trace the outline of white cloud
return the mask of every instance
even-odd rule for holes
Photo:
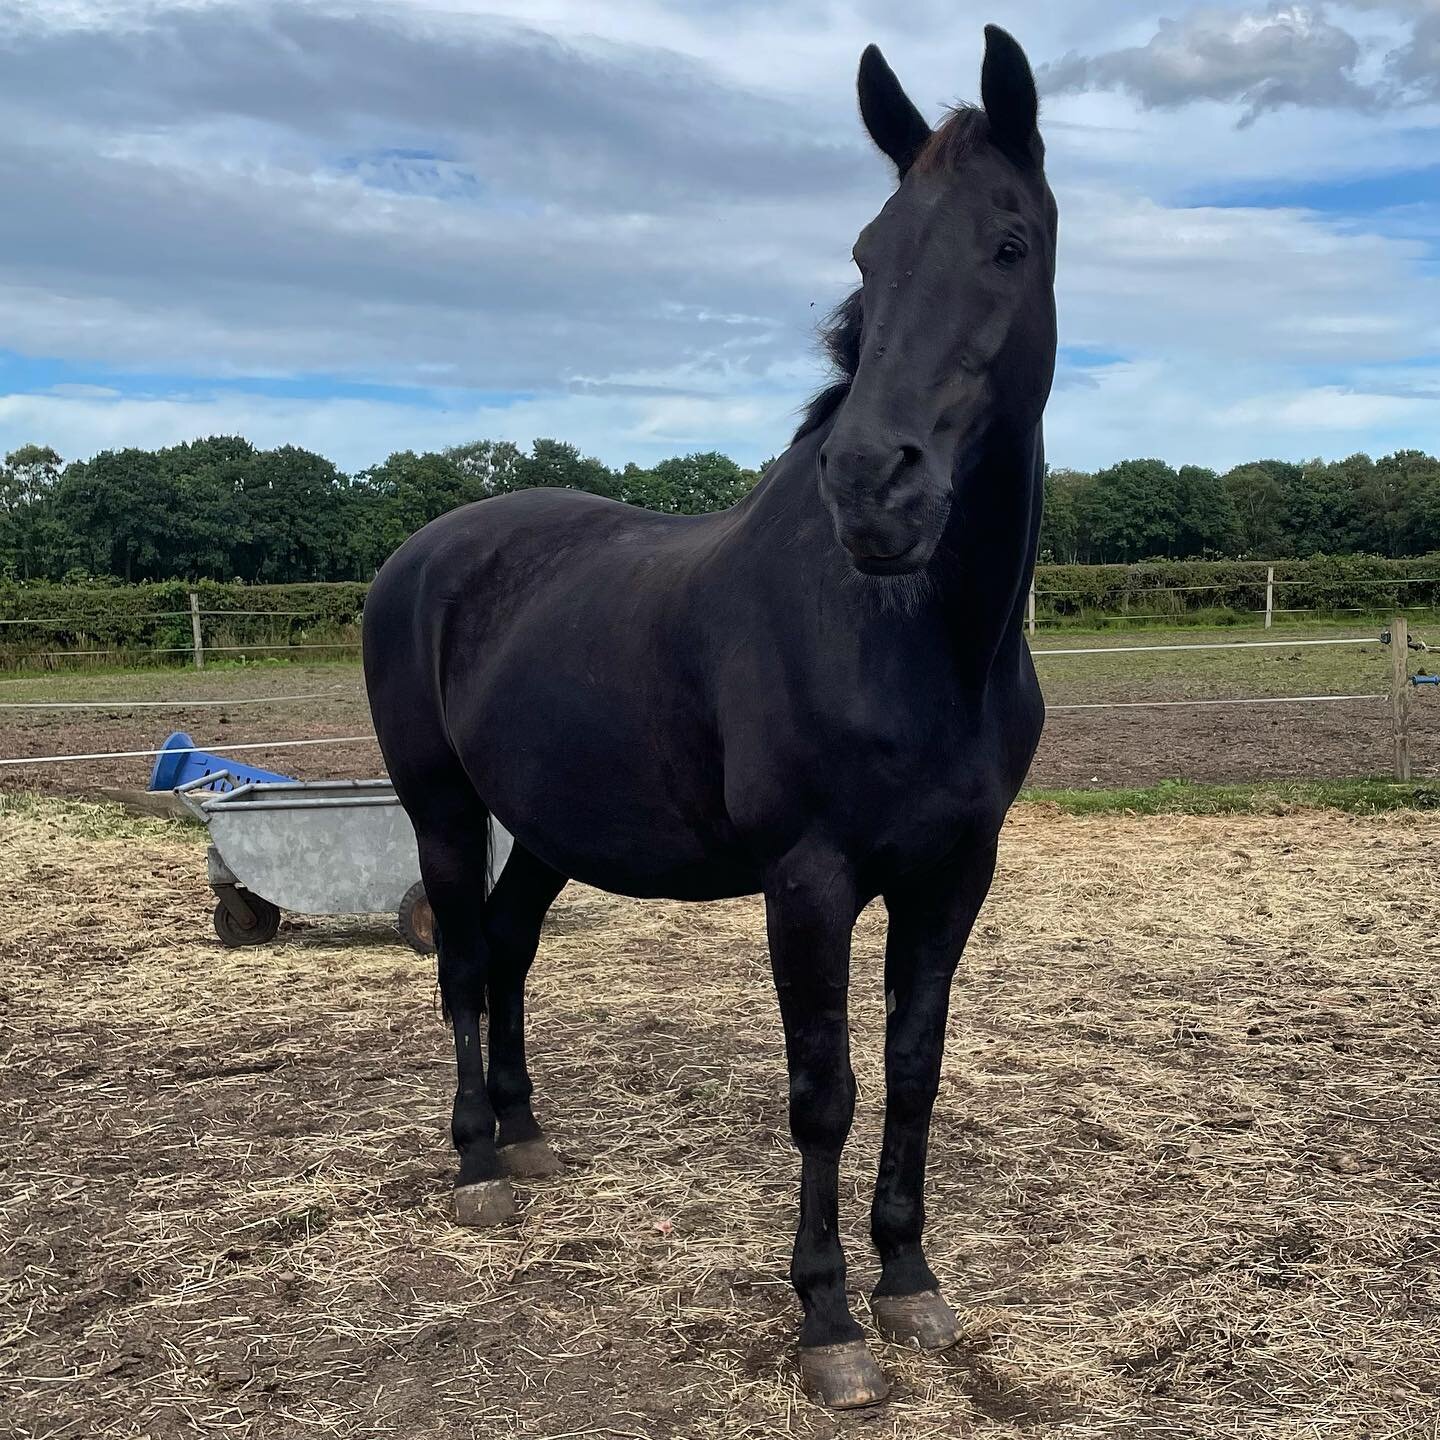
[[[540,436],[561,437],[617,466],[630,459],[648,463],[678,453],[720,448],[743,462],[758,463],[783,448],[796,419],[786,400],[772,397],[656,397],[624,395],[567,395],[494,406],[455,397],[443,404],[337,398],[289,399],[228,390],[223,392],[110,398],[49,393],[0,395],[0,454],[45,435],[70,459],[127,446],[150,448],[212,434],[243,434],[262,447],[295,444],[324,453],[348,472],[362,469],[395,450],[438,448],[479,438],[510,439],[523,446]]]
[[[1427,248],[1418,240],[1385,237],[1294,209],[1170,207],[1112,191],[1090,190],[1071,193],[1065,214],[1060,283],[1063,334],[1075,345],[1204,358],[1216,363],[1262,360],[1274,363],[1397,361],[1420,354],[1440,352],[1440,280],[1427,267]]]
[[[1350,386],[1318,385],[1301,390],[1284,371],[1242,362],[1221,371],[1179,359],[1121,363],[1088,371],[1095,385],[1056,391],[1046,419],[1047,452],[1054,463],[1093,469],[1125,456],[1154,456],[1174,464],[1195,463],[1222,470],[1255,457],[1302,460],[1318,456],[1341,456],[1363,450],[1376,454],[1412,447],[1440,453],[1440,412],[1432,395],[1394,393],[1392,374],[1360,373]]]
[[[878,38],[924,108],[978,90],[980,26],[939,0],[895,10],[878,0],[580,5],[577,0],[246,0],[46,0],[44,6],[0,0],[0,298],[9,349],[69,361],[74,385],[0,400],[0,443],[47,439],[69,454],[241,429],[261,443],[308,443],[354,468],[398,447],[491,436],[563,435],[615,462],[689,448],[723,448],[752,461],[783,447],[803,396],[822,380],[812,325],[848,286],[850,241],[886,196],[888,178],[854,118],[853,69],[862,44]],[[1194,205],[1194,197],[1434,165],[1440,106],[1364,115],[1333,105],[1335,75],[1363,88],[1399,74],[1437,11],[1428,0],[1374,4],[1180,7],[1160,58],[1198,100],[1162,111],[1146,88],[1055,95],[1045,107],[1051,174],[1062,204],[1061,339],[1124,359],[1056,392],[1049,426],[1052,459],[1092,465],[1139,450],[1181,460],[1351,444],[1435,443],[1433,422],[1378,371],[1424,374],[1440,348],[1433,226],[1388,215],[1340,220],[1292,207]],[[1005,19],[1038,61],[1146,51],[1163,12],[1110,0],[1018,1]],[[446,388],[444,400],[275,399],[206,385],[206,379],[306,375]],[[146,396],[105,394],[123,371],[198,377]],[[1239,67],[1221,76],[1202,31]],[[1289,109],[1273,110],[1274,82],[1291,85]]]

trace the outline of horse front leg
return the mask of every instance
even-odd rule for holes
[[[767,927],[772,964],[784,1028],[789,1076],[790,1129],[801,1158],[801,1197],[790,1275],[803,1311],[800,1345],[802,1383],[810,1396],[834,1408],[854,1408],[879,1402],[889,1387],[850,1313],[845,1292],[845,1261],[838,1230],[838,1165],[854,1112],[855,1083],[849,1055],[848,980],[851,933],[856,912],[854,883],[847,867],[833,856],[791,856],[766,883]]]
[[[872,1210],[872,1236],[883,1270],[872,1296],[872,1310],[884,1338],[930,1350],[945,1349],[963,1337],[959,1319],[943,1298],[923,1250],[925,1176],[930,1126],[939,1081],[953,975],[993,877],[996,851],[993,842],[940,872],[885,895],[889,919],[885,969],[887,1020],[885,1059],[887,1090],[882,1155]]]

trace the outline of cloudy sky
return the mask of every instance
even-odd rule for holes
[[[1224,466],[1253,456],[1326,457],[1440,444],[1440,0],[1150,5],[1143,0],[1010,0],[987,11],[945,0],[122,0],[0,0],[0,451],[34,439],[71,456],[221,432],[312,446],[354,470],[390,452],[486,437],[570,439],[612,463],[717,447],[750,464],[784,447],[801,402],[823,379],[813,327],[851,285],[850,246],[891,183],[857,123],[852,75],[863,44],[877,40],[925,113],[977,93],[983,21],[1003,21],[1026,46],[1041,78],[1050,175],[1061,205],[1061,367],[1047,422],[1052,462],[1090,467],[1135,454]]]

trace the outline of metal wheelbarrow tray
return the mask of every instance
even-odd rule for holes
[[[434,950],[433,917],[421,881],[414,830],[389,780],[359,780],[242,784],[220,794],[209,788],[219,776],[209,774],[178,787],[175,793],[209,830],[208,879],[216,895],[215,931],[225,945],[263,944],[275,936],[283,910],[309,914],[394,914],[402,937],[420,953]],[[492,865],[497,874],[510,848],[510,836],[492,824]]]

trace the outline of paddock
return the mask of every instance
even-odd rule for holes
[[[1298,624],[1260,644],[1236,644],[1237,631],[1223,628],[1114,633],[1074,632],[1036,642],[1050,717],[1027,783],[1041,788],[1149,785],[1175,777],[1210,783],[1379,776],[1391,770],[1390,655],[1372,632],[1348,625]],[[0,787],[72,796],[88,789],[142,785],[151,762],[142,755],[173,729],[185,730],[203,747],[223,753],[241,744],[252,762],[306,779],[345,778],[383,773],[356,664],[300,660],[189,670],[161,669],[9,676],[0,680]],[[1440,696],[1432,688],[1416,694],[1409,720],[1413,773],[1419,779],[1440,777]],[[36,763],[42,756],[111,756],[74,762]],[[1292,697],[1359,697],[1334,703]],[[1420,633],[1440,645],[1428,624]],[[1242,641],[1268,632],[1244,631]]]
[[[895,1392],[884,1408],[839,1418],[803,1401],[794,1371],[794,1298],[785,1277],[797,1166],[786,1132],[781,1040],[757,904],[633,903],[574,888],[555,907],[534,973],[532,1047],[539,1110],[569,1168],[559,1181],[525,1184],[517,1226],[468,1232],[449,1223],[450,1038],[437,1013],[433,970],[375,922],[289,921],[274,945],[227,952],[210,934],[201,839],[187,829],[49,797],[0,798],[0,1088],[11,1142],[0,1179],[0,1403],[17,1435],[226,1435],[623,1437],[900,1436],[1429,1436],[1435,1434],[1435,1327],[1440,1308],[1440,925],[1440,814],[1080,818],[1022,805],[1006,827],[999,877],[957,988],[931,1159],[929,1251],[968,1338],[942,1357],[879,1348]],[[881,1098],[880,912],[868,911],[857,933],[852,993],[860,1107],[841,1175],[850,1282],[860,1317],[875,1268],[865,1235]]]

